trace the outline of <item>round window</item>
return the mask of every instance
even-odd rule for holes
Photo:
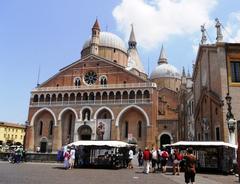
[[[86,73],[84,77],[85,82],[90,85],[95,84],[95,83],[97,79],[97,75],[94,71],[90,71]]]

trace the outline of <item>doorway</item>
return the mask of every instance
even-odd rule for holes
[[[91,140],[92,130],[90,126],[86,125],[81,125],[83,126],[79,127],[78,132],[79,136],[79,140]]]
[[[43,153],[47,152],[47,142],[43,141],[41,142],[40,143],[40,152]]]
[[[161,149],[163,145],[167,144],[171,144],[171,139],[169,135],[165,134],[163,134],[160,138],[160,147]]]

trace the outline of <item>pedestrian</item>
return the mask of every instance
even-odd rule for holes
[[[71,147],[70,152],[70,156],[69,165],[70,165],[69,169],[72,169],[74,167],[75,159],[75,153],[76,153],[74,145],[72,146]]]
[[[145,149],[143,153],[144,167],[144,171],[143,172],[147,174],[149,173],[150,167],[150,162],[152,155],[151,157],[151,153],[148,148],[149,147],[145,147]]]
[[[70,153],[70,149],[67,149],[67,151],[65,151],[64,156],[64,167],[65,169],[69,169],[69,165]]]
[[[161,159],[162,157],[161,161],[162,171],[164,173],[166,173],[166,168],[167,162],[169,158],[169,155],[166,148],[165,147],[161,153]]]
[[[184,178],[185,176],[185,182],[186,184],[190,183],[191,180],[191,184],[194,184],[195,180],[196,170],[196,158],[193,154],[193,150],[192,148],[188,148],[187,151],[187,153],[184,157],[186,164],[185,169],[185,173]]]
[[[183,158],[182,154],[180,153],[178,149],[174,149],[173,156],[173,175],[177,174],[178,176],[180,172],[180,163]]]
[[[138,156],[138,163],[139,167],[143,166],[143,152],[140,148],[139,150],[137,158]]]
[[[133,150],[131,149],[129,149],[129,153],[128,162],[128,167],[129,169],[133,169],[133,163],[132,165],[133,155]]]
[[[158,155],[157,152],[158,148],[153,148],[151,152],[152,156],[152,161],[151,159],[152,163],[152,172],[155,173],[156,171],[156,167],[158,159]]]

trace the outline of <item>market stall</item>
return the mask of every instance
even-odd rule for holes
[[[230,173],[234,167],[234,164],[236,160],[236,153],[237,145],[232,144],[219,141],[182,141],[169,145],[166,146],[168,147],[174,148],[178,148],[181,150],[185,150],[189,147],[192,147],[197,158],[197,170],[200,171],[206,171],[217,172]]]
[[[76,167],[97,167],[120,168],[127,167],[128,157],[128,153],[129,149],[135,149],[135,145],[120,141],[78,141],[69,144],[66,146],[70,147],[74,146],[76,150]]]

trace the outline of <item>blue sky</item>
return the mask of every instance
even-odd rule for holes
[[[223,31],[225,41],[236,42],[240,42],[240,1],[234,0],[155,0],[148,1],[138,0],[106,0],[102,1],[96,0],[73,0],[69,1],[65,0],[43,0],[39,1],[23,0],[0,0],[0,82],[1,86],[0,101],[0,121],[23,123],[27,120],[30,91],[36,86],[39,65],[41,69],[40,76],[40,83],[46,80],[57,72],[61,68],[79,59],[82,46],[85,40],[89,37],[93,23],[97,17],[100,23],[102,31],[107,31],[115,33],[123,39],[127,43],[130,30],[130,23],[134,24],[135,32],[138,43],[138,50],[145,68],[146,73],[151,72],[157,64],[157,61],[162,43],[164,45],[168,58],[169,63],[181,70],[183,66],[191,71],[192,63],[195,59],[197,47],[201,37],[200,30],[200,24],[206,24],[209,36],[208,43],[215,43],[215,36],[214,20],[217,16],[225,28]]]

